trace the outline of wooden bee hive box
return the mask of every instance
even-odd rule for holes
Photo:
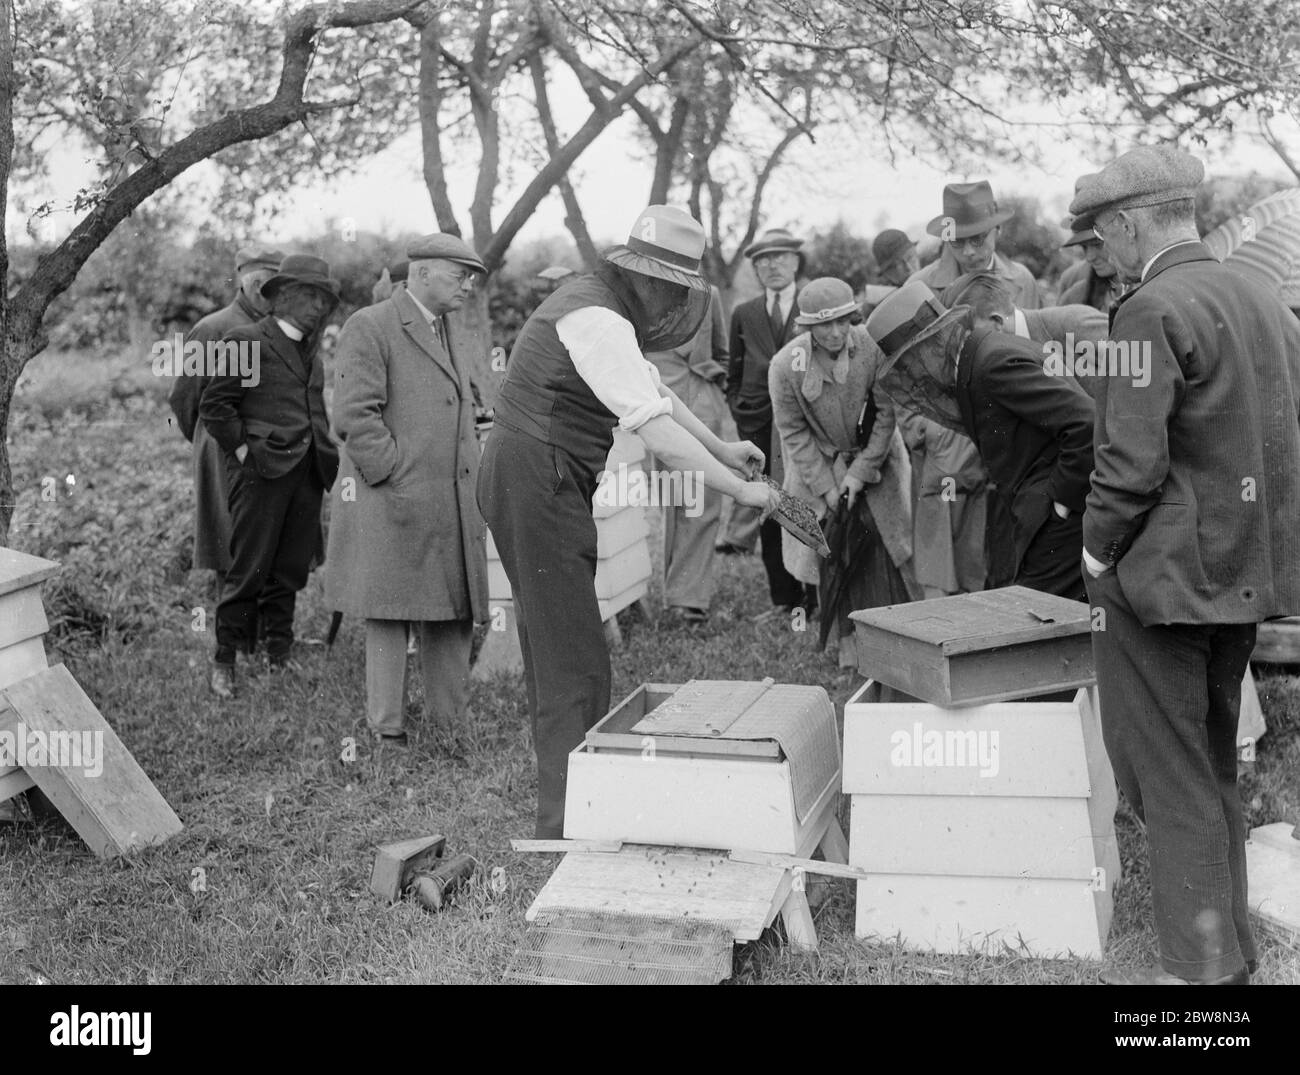
[[[1002,589],[852,612],[855,621],[860,672],[865,676],[937,705],[955,706],[1011,699],[1090,685],[1095,679],[1091,642],[1092,618],[1088,605],[1018,586]]]
[[[644,684],[626,698],[590,731],[569,757],[565,822],[565,837],[699,848],[750,850],[807,856],[819,844],[838,803],[841,764],[834,709],[824,688],[738,681],[692,681],[686,685]]]
[[[858,883],[856,935],[901,936],[909,946],[949,953],[1007,945],[1018,952],[1044,957],[1070,954],[1100,959],[1112,916],[1112,887],[1121,872],[1113,825],[1117,792],[1101,738],[1095,689],[1079,689],[1071,702],[1009,701],[953,709],[922,702],[882,702],[880,685],[869,682],[845,705],[843,790],[851,796],[849,862],[874,875]]]
[[[43,582],[60,570],[56,563],[6,548],[0,548],[0,690],[48,667],[43,637],[49,627],[43,607],[41,588]],[[31,776],[15,765],[0,763],[0,803],[34,786]]]

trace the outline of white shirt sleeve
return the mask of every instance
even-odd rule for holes
[[[618,417],[620,427],[631,433],[655,416],[672,413],[672,401],[659,395],[660,374],[656,367],[645,359],[637,344],[633,324],[606,307],[584,307],[565,314],[556,321],[556,332],[569,354],[578,373],[600,401]]]

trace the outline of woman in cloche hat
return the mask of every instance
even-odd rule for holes
[[[779,496],[765,484],[737,476],[763,464],[763,453],[749,442],[723,443],[659,382],[658,372],[642,352],[669,349],[691,340],[706,312],[709,290],[699,268],[706,240],[702,226],[683,210],[651,205],[638,216],[626,243],[607,252],[598,271],[561,284],[527,320],[512,350],[479,473],[478,502],[490,529],[514,596],[538,769],[537,838],[563,837],[567,756],[608,710],[611,682],[609,655],[594,583],[598,546],[591,504],[612,443],[614,425],[636,432],[663,465],[767,513],[779,506]]]
[[[822,585],[823,640],[833,629],[839,634],[841,666],[857,666],[848,611],[907,601],[918,595],[910,589],[911,531],[910,464],[895,422],[892,402],[875,388],[885,357],[862,325],[851,324],[858,311],[852,288],[844,281],[827,277],[810,282],[799,295],[796,325],[805,330],[774,355],[769,370],[769,387],[785,463],[785,491],[812,502],[847,539],[841,550],[833,547],[830,565],[819,565],[816,556],[793,540],[782,544],[787,569],[802,581]],[[835,586],[828,585],[827,568],[842,575]],[[837,607],[826,606],[828,594]]]

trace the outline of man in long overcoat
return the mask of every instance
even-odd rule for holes
[[[182,433],[193,445],[193,468],[196,504],[192,568],[216,572],[216,599],[220,601],[224,577],[230,566],[231,521],[228,504],[229,490],[223,451],[199,419],[199,401],[210,379],[205,373],[177,376],[168,399]],[[284,255],[280,252],[260,245],[239,249],[236,259],[237,292],[229,305],[200,319],[185,336],[185,342],[214,343],[222,340],[230,330],[255,323],[270,311],[270,303],[261,295],[261,285],[274,275]]]
[[[407,623],[416,623],[428,714],[440,737],[451,738],[465,716],[473,624],[489,619],[485,527],[474,498],[480,457],[475,434],[470,364],[477,337],[448,315],[462,307],[484,265],[471,248],[453,235],[433,234],[410,243],[407,287],[354,314],[345,324],[339,340],[332,424],[343,444],[340,478],[333,492],[325,602],[338,612],[366,619],[367,720],[380,740],[404,743]]]
[[[1113,373],[1102,379],[1097,405],[1095,465],[1084,520],[1084,557],[1089,598],[1105,627],[1092,633],[1103,736],[1118,782],[1144,827],[1150,852],[1152,900],[1160,964],[1104,970],[1103,981],[1119,984],[1245,984],[1257,958],[1247,905],[1246,828],[1237,783],[1236,739],[1242,678],[1262,619],[1300,612],[1300,327],[1276,293],[1215,260],[1198,238],[1193,199],[1205,172],[1200,160],[1170,146],[1134,148],[1079,184],[1070,210],[1079,226],[1092,226],[1123,277],[1138,283],[1115,307],[1110,336]]]

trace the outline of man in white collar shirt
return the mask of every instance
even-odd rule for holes
[[[465,728],[473,624],[489,620],[485,527],[474,498],[479,464],[470,369],[477,338],[456,316],[487,269],[474,251],[457,236],[436,233],[409,243],[406,284],[387,299],[351,315],[339,337],[332,427],[344,442],[339,481],[332,496],[325,596],[329,608],[366,620],[367,723],[382,743],[405,744],[407,622],[412,623],[418,644],[428,728],[449,747]]]
[[[224,699],[233,695],[236,652],[250,652],[259,627],[272,668],[290,667],[296,593],[305,586],[313,559],[322,559],[320,513],[323,492],[334,483],[339,457],[330,437],[323,397],[323,371],[317,348],[323,323],[339,300],[340,286],[324,260],[310,255],[288,255],[276,273],[262,285],[262,294],[271,302],[271,313],[258,322],[230,330],[224,339],[252,357],[257,377],[244,377],[238,370],[214,377],[203,392],[198,414],[223,451],[230,486],[231,562],[216,615],[217,648],[211,680],[212,691]]]
[[[1078,183],[1071,209],[1077,227],[1093,227],[1123,279],[1139,282],[1112,311],[1112,352],[1146,368],[1144,377],[1118,367],[1099,380],[1094,467],[1084,520],[1084,567],[1095,627],[1092,635],[1104,739],[1120,788],[1146,829],[1159,965],[1107,969],[1102,980],[1117,984],[1245,984],[1257,958],[1248,915],[1244,817],[1237,786],[1236,736],[1242,679],[1261,619],[1300,613],[1300,324],[1268,288],[1218,263],[1197,236],[1193,196],[1205,173],[1201,161],[1171,146],[1136,147]]]
[[[803,242],[784,229],[772,228],[761,234],[745,251],[764,290],[761,295],[736,305],[732,312],[729,339],[730,358],[726,389],[727,399],[740,436],[757,444],[768,457],[765,472],[780,486],[785,475],[779,438],[775,433],[767,372],[773,355],[794,335],[794,322],[797,315],[798,278],[804,268]],[[801,584],[784,568],[781,530],[774,518],[760,524],[756,514],[736,504],[726,526],[718,549],[724,552],[750,551],[758,538],[774,611],[787,612],[797,605],[809,611],[815,606],[817,588]]]
[[[517,337],[495,407],[495,422],[485,446],[478,484],[478,502],[492,534],[514,596],[538,775],[537,838],[563,837],[568,755],[608,710],[612,672],[595,589],[597,538],[591,505],[617,426],[639,435],[661,463],[766,514],[779,506],[779,495],[761,482],[747,482],[737,475],[764,462],[764,453],[748,442],[723,443],[665,386],[643,353],[678,347],[693,338],[706,312],[709,290],[699,270],[706,240],[702,226],[682,209],[651,205],[638,216],[626,243],[607,251],[597,271],[561,285],[531,316]]]

